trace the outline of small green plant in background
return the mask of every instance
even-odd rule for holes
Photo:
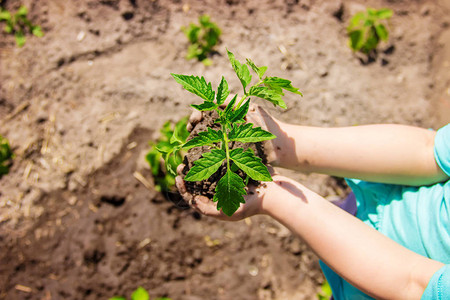
[[[356,14],[351,18],[347,31],[349,38],[349,42],[350,46],[353,51],[360,51],[367,55],[377,48],[380,41],[388,41],[389,37],[386,21],[393,16],[393,10],[385,8],[377,10],[369,7],[366,12],[360,12]]]
[[[239,148],[230,149],[230,145],[235,142],[250,143],[256,143],[275,138],[276,136],[250,123],[245,123],[245,117],[249,109],[251,96],[267,100],[279,107],[286,109],[286,105],[282,98],[284,90],[297,94],[302,95],[298,89],[292,86],[291,81],[277,77],[264,76],[268,67],[258,67],[248,58],[245,64],[240,63],[231,52],[227,50],[229,60],[235,72],[243,87],[243,95],[238,99],[237,93],[223,110],[222,107],[230,93],[227,81],[222,77],[216,92],[212,89],[211,83],[207,83],[204,77],[189,75],[172,74],[175,80],[182,85],[184,89],[202,98],[205,102],[191,106],[200,111],[216,111],[219,117],[215,122],[220,124],[221,129],[217,130],[210,128],[194,137],[184,144],[177,145],[175,149],[182,149],[187,150],[195,147],[212,146],[211,152],[205,152],[201,158],[194,162],[194,165],[185,176],[184,181],[199,181],[206,180],[220,168],[225,161],[226,165],[226,174],[218,181],[213,199],[217,203],[217,210],[221,209],[226,215],[230,216],[239,208],[240,204],[245,202],[243,197],[246,193],[245,188],[249,178],[258,181],[273,181],[267,168],[251,149],[246,150]],[[257,83],[251,84],[252,78],[249,67],[257,74]],[[240,168],[247,175],[245,180],[236,173]],[[171,156],[164,152],[167,160]]]
[[[36,25],[33,25],[27,16],[28,14],[28,10],[25,6],[21,6],[14,14],[2,7],[0,9],[0,21],[4,22],[6,23],[4,29],[5,33],[14,34],[17,46],[22,47],[25,43],[26,39],[25,35],[27,31],[38,37],[42,37],[43,33],[40,26]]]
[[[0,135],[0,177],[9,173],[9,165],[10,161],[13,157],[13,153],[10,147],[8,140]]]
[[[328,281],[325,280],[323,284],[321,285],[321,289],[319,293],[317,295],[317,299],[320,300],[328,300],[330,299],[332,295],[332,291],[330,286],[328,282]]]
[[[142,287],[138,287],[132,294],[131,296],[131,300],[151,300],[148,292]],[[116,296],[109,299],[110,300],[127,300],[127,298],[122,296]],[[152,300],[171,300],[170,298],[162,297],[157,297],[159,298],[155,298]]]
[[[178,147],[186,142],[189,133],[186,129],[188,118],[187,116],[179,121],[174,125],[172,122],[168,121],[164,124],[160,130],[160,136],[156,143],[151,142],[150,144],[152,147],[146,156],[146,160],[150,165],[153,177],[155,181],[155,189],[160,192],[165,191],[170,191],[175,184],[176,168],[182,162],[183,154],[179,152]],[[162,162],[165,161],[165,167],[164,169]]]
[[[181,29],[184,33],[188,39],[190,43],[186,57],[188,60],[195,58],[202,62],[206,65],[211,65],[212,61],[207,56],[213,51],[213,47],[219,42],[219,38],[221,34],[221,30],[215,23],[210,21],[210,17],[207,15],[203,15],[199,17],[199,25],[191,23],[188,27],[182,27]]]

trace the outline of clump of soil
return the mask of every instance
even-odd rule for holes
[[[224,161],[217,171],[206,180],[195,182],[190,182],[186,181],[186,187],[187,191],[195,195],[203,195],[209,198],[214,196],[217,183],[225,174],[227,170],[226,161]],[[206,112],[203,112],[203,117],[201,121],[195,125],[188,139],[189,140],[196,136],[201,132],[207,131],[208,127],[216,130],[220,129],[220,125],[214,121],[218,118],[218,113],[215,111],[210,111]],[[185,176],[194,164],[196,160],[200,159],[203,153],[212,151],[212,147],[208,146],[194,147],[190,149],[184,159],[185,167],[182,172],[183,176]],[[262,158],[263,164],[267,162],[262,143],[252,143],[230,142],[229,149],[242,148],[245,150],[252,149],[256,156]],[[241,169],[237,173],[241,178],[245,179],[246,175]],[[250,179],[248,183],[256,185],[260,183],[251,179]]]

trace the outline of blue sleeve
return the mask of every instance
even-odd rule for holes
[[[440,300],[449,299],[450,291],[450,265],[446,265],[441,268],[433,275],[424,292],[421,298],[423,300]]]
[[[434,154],[436,162],[443,171],[445,173],[450,177],[450,123],[438,130],[435,137]]]

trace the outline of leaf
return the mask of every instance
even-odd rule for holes
[[[350,43],[350,47],[355,51],[359,51],[364,43],[363,36],[363,31],[361,30],[355,30],[349,33]]]
[[[378,36],[381,40],[386,41],[388,40],[388,32],[386,28],[383,24],[377,24],[379,25],[375,25],[375,29]]]
[[[43,35],[43,33],[40,26],[33,26],[32,29],[32,34],[38,37],[42,37]]]
[[[212,89],[211,83],[207,83],[204,77],[199,77],[191,75],[191,76],[177,74],[171,73],[175,80],[183,86],[183,88],[190,92],[195,94],[205,100],[212,102],[214,99],[214,92]]]
[[[5,10],[0,10],[0,21],[7,21],[11,19],[11,15],[9,11]]]
[[[267,67],[265,66],[261,67],[257,67],[254,63],[254,62],[249,59],[246,59],[247,63],[247,65],[249,65],[258,76],[261,80],[262,78],[265,73],[267,69]]]
[[[110,300],[126,300],[126,298],[121,296],[116,296],[114,297],[108,299]]]
[[[249,110],[250,100],[249,98],[243,105],[236,110],[233,110],[229,111],[228,116],[229,121],[232,123],[245,122],[244,118]]]
[[[267,168],[261,161],[262,159],[254,155],[253,151],[250,149],[244,152],[242,148],[237,148],[230,151],[230,157],[236,165],[254,180],[265,181],[272,181],[272,178]]]
[[[384,8],[385,9],[381,9],[376,12],[376,16],[380,19],[387,19],[392,17],[393,13],[394,12],[390,9]]]
[[[188,118],[186,117],[185,117],[175,124],[174,130],[172,135],[170,139],[170,143],[176,143],[181,144],[185,143],[188,136],[189,136],[189,132],[188,132],[186,127]]]
[[[236,59],[235,58],[234,54],[227,50],[228,56],[232,66],[244,89],[244,92],[247,86],[251,81],[252,76],[251,76],[248,68],[246,64],[242,64]]]
[[[197,105],[193,104],[190,106],[200,111],[208,111],[216,109],[219,106],[213,102],[207,101],[205,101],[205,102],[199,105]]]
[[[207,179],[214,173],[216,172],[226,158],[226,154],[224,150],[220,149],[221,150],[215,149],[210,152],[204,153],[202,157],[198,160],[194,162],[194,166],[190,169],[184,180],[189,181],[199,181]]]
[[[283,89],[299,95],[303,96],[301,92],[297,88],[293,87],[290,80],[285,79],[278,77],[266,77],[263,82],[264,84],[272,89],[276,90],[281,93],[281,89]]]
[[[217,202],[217,210],[223,209],[222,210],[227,216],[231,216],[240,206],[240,203],[246,203],[242,195],[246,195],[245,186],[242,178],[230,170],[227,171],[227,172],[218,182],[215,190],[216,192],[213,198],[213,201]]]
[[[131,298],[131,300],[149,300],[150,298],[148,293],[144,288],[140,287],[139,287],[132,293]]]
[[[28,12],[27,8],[25,6],[21,6],[16,13],[16,16],[19,16],[26,17]]]
[[[25,44],[26,38],[24,34],[21,30],[15,32],[15,36],[16,44],[19,46],[17,47],[21,47]]]
[[[157,143],[155,147],[159,152],[164,153],[164,154],[173,152],[174,146],[176,146],[168,141],[161,141]]]
[[[248,123],[238,126],[234,126],[230,132],[229,131],[228,137],[230,141],[237,141],[245,143],[254,143],[273,139],[277,137],[269,132],[264,130],[259,127],[252,128],[253,123]]]
[[[228,84],[224,77],[222,75],[222,78],[217,90],[216,101],[218,105],[220,105],[224,103],[230,93],[230,92],[228,89]]]
[[[198,136],[196,136],[190,140],[185,144],[181,147],[184,149],[190,149],[194,147],[198,147],[202,146],[209,145],[222,141],[223,137],[223,132],[220,130],[216,131],[210,128],[207,128],[207,132],[199,132]]]
[[[249,94],[250,96],[254,96],[267,100],[271,102],[276,106],[277,105],[285,109],[287,108],[285,103],[284,102],[281,97],[281,94],[275,90],[268,88],[270,87],[262,86],[254,86],[250,88]]]
[[[157,149],[153,147],[146,155],[145,160],[149,163],[151,171],[154,176],[156,176],[159,174],[160,168],[160,161],[162,157],[162,155]]]

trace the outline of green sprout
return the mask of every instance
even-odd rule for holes
[[[13,157],[13,153],[10,147],[8,140],[0,135],[0,177],[9,173],[9,163],[10,161]]]
[[[189,40],[190,44],[187,52],[186,59],[191,59],[196,58],[200,61],[207,65],[211,65],[212,61],[207,56],[213,51],[213,47],[219,42],[219,38],[221,34],[220,28],[214,23],[210,21],[210,17],[207,15],[203,15],[199,17],[199,25],[191,23],[188,27],[182,27],[181,29]]]
[[[176,148],[185,143],[189,133],[186,129],[188,118],[186,117],[178,121],[174,126],[169,120],[164,124],[160,130],[160,136],[156,143],[149,143],[152,147],[146,156],[146,160],[150,165],[153,177],[155,181],[155,189],[160,192],[165,191],[170,191],[175,185],[176,167],[182,162],[183,156]],[[165,159],[165,169],[162,167],[161,162]]]
[[[369,7],[366,12],[360,12],[356,14],[351,18],[347,31],[349,38],[349,45],[353,51],[360,51],[366,54],[368,54],[378,47],[379,41],[388,41],[389,35],[386,22],[393,14],[393,10],[385,8],[377,10]]]
[[[10,13],[9,11],[3,8],[0,8],[0,21],[6,22],[4,29],[5,33],[14,34],[17,46],[22,47],[25,43],[26,39],[25,34],[27,30],[37,37],[42,37],[43,33],[40,26],[36,25],[33,25],[27,16],[29,12],[25,6],[21,6],[15,14]]]
[[[131,298],[131,300],[150,300],[150,296],[146,289],[143,288],[143,287],[139,287],[132,293]],[[110,300],[127,300],[127,298],[122,296],[116,296],[109,299]],[[154,300],[171,300],[170,298],[164,297],[157,297],[159,298],[154,298]]]
[[[205,77],[172,74],[173,78],[187,90],[203,99],[203,103],[191,106],[200,111],[216,111],[219,117],[214,121],[220,125],[219,131],[209,128],[186,142],[177,146],[177,150],[187,150],[194,147],[211,146],[212,150],[203,154],[202,158],[198,159],[183,180],[190,181],[199,181],[206,180],[220,168],[225,161],[227,171],[224,176],[218,181],[213,199],[217,203],[217,209],[221,210],[230,217],[244,201],[246,181],[236,173],[240,168],[247,176],[256,181],[273,181],[268,169],[262,162],[262,159],[256,156],[251,149],[246,150],[239,148],[230,149],[230,143],[236,142],[249,143],[256,143],[276,138],[276,136],[250,123],[245,123],[245,117],[250,107],[250,97],[262,98],[282,108],[287,108],[282,98],[284,90],[297,94],[302,95],[298,88],[293,87],[290,80],[277,77],[264,77],[267,67],[258,67],[248,58],[245,64],[241,64],[231,52],[227,50],[228,56],[232,66],[243,87],[243,95],[238,99],[237,93],[223,110],[221,107],[225,102],[230,93],[227,82],[223,75],[216,93],[213,89],[211,83],[206,82]],[[249,67],[256,73],[258,79],[255,84],[251,84],[252,78]],[[167,155],[165,159],[170,159]]]

